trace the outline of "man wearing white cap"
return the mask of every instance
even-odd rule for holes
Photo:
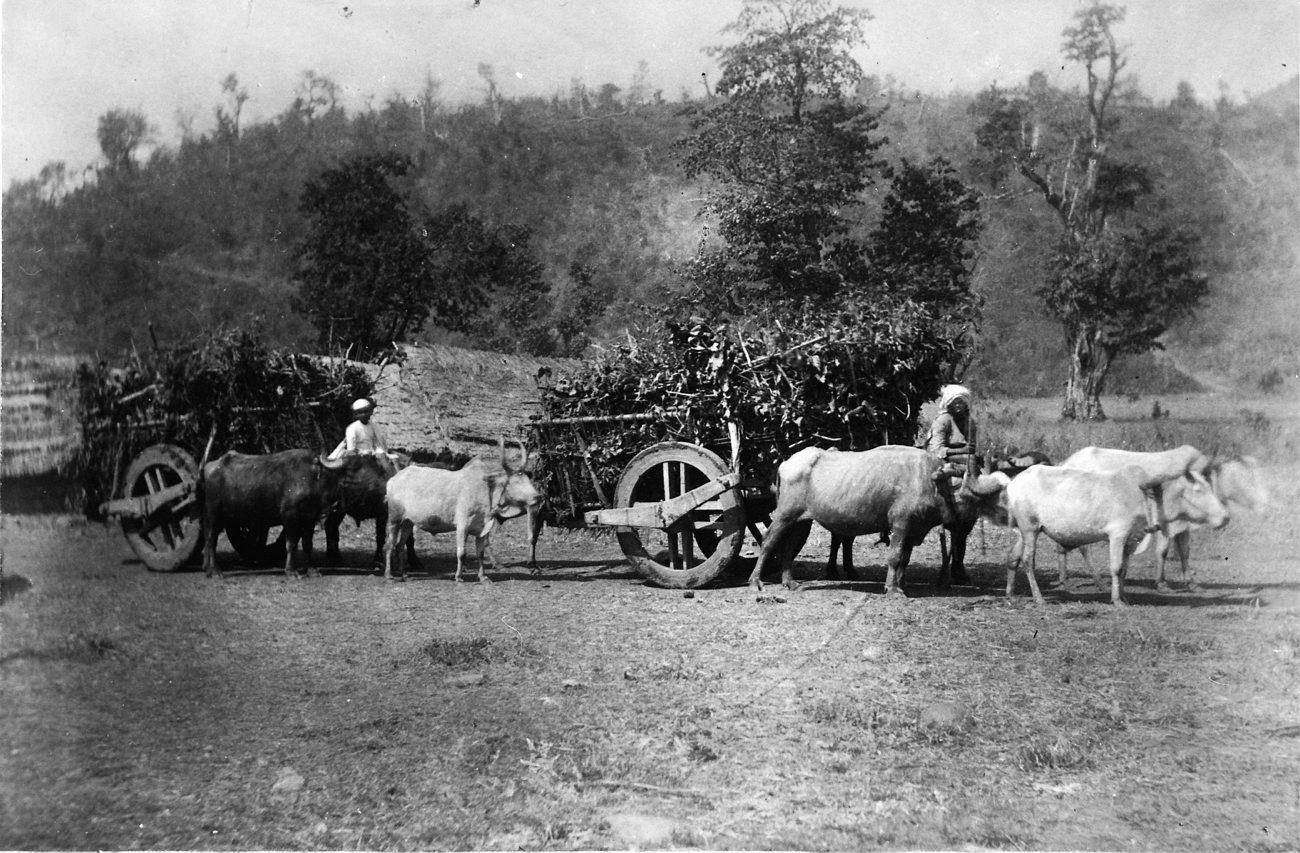
[[[964,386],[950,383],[942,388],[940,402],[940,413],[932,423],[926,441],[926,450],[944,460],[946,465],[965,466],[974,450],[971,441],[973,435],[970,418],[971,391]]]
[[[336,459],[347,453],[387,454],[386,446],[378,429],[370,420],[375,407],[373,402],[366,398],[359,398],[350,406],[355,419],[346,429],[344,439],[330,455],[330,459]]]

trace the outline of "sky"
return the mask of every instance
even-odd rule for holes
[[[180,138],[178,116],[187,116],[198,133],[212,129],[222,80],[233,71],[249,93],[244,122],[267,120],[287,108],[303,72],[309,69],[338,83],[349,111],[418,93],[429,76],[439,82],[443,99],[452,104],[485,96],[479,64],[489,64],[504,97],[565,93],[576,77],[594,89],[608,82],[627,89],[644,60],[650,86],[671,100],[703,94],[702,74],[715,81],[718,70],[703,48],[728,42],[721,29],[739,14],[739,0],[204,0],[0,0],[0,185],[32,177],[51,161],[63,161],[73,173],[101,161],[95,130],[99,116],[114,108],[138,110],[155,126],[157,143],[173,146]],[[842,0],[841,5],[866,8],[874,15],[857,56],[867,74],[890,75],[905,87],[931,93],[977,90],[995,82],[1014,86],[1039,69],[1057,86],[1082,85],[1082,70],[1062,63],[1061,30],[1070,25],[1081,0]],[[1129,0],[1118,37],[1131,48],[1129,68],[1146,94],[1159,100],[1171,98],[1179,81],[1188,81],[1201,99],[1210,102],[1223,93],[1236,100],[1271,89],[1295,76],[1300,52],[1300,0]]]

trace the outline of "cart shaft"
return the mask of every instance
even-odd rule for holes
[[[584,514],[585,524],[589,526],[608,526],[668,529],[717,496],[735,487],[739,482],[739,474],[729,473],[671,499],[659,502],[598,510]]]

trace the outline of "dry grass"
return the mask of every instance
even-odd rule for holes
[[[451,541],[420,539],[434,572],[399,585],[349,570],[294,582],[275,572],[230,572],[225,584],[192,572],[161,576],[143,571],[114,531],[28,517],[4,519],[6,581],[26,578],[1,610],[0,692],[6,701],[0,732],[0,849],[622,849],[647,846],[722,849],[1087,849],[1292,850],[1300,846],[1300,568],[1293,531],[1275,519],[1245,519],[1193,541],[1204,592],[1156,593],[1148,563],[1134,566],[1129,611],[1111,609],[1105,590],[1055,588],[1043,571],[1048,605],[1002,599],[1004,534],[993,529],[971,543],[973,587],[940,593],[928,584],[939,555],[931,542],[917,550],[908,601],[880,596],[885,551],[863,542],[855,555],[865,579],[850,584],[817,580],[827,543],[814,537],[797,567],[807,586],[762,606],[741,586],[677,592],[648,588],[628,572],[610,538],[549,531],[540,546],[544,575],[527,575],[522,524],[505,525],[494,584],[454,584]],[[965,725],[925,729],[921,711],[940,701],[967,709]],[[370,528],[345,531],[344,554],[363,566],[370,547]]]

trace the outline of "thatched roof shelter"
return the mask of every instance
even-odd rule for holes
[[[525,437],[520,429],[528,424],[530,416],[540,414],[540,397],[534,377],[542,366],[550,367],[557,374],[571,369],[580,363],[574,360],[518,356],[439,345],[420,346],[402,345],[403,362],[366,367],[375,385],[376,410],[374,417],[390,448],[413,454],[436,453],[447,447],[456,454],[485,455],[495,451],[502,435],[509,441]]]
[[[488,455],[496,451],[500,437],[520,439],[531,415],[540,414],[540,398],[535,379],[539,367],[548,366],[557,374],[580,364],[575,360],[536,358],[444,346],[404,346],[402,361],[381,366],[360,364],[374,382],[377,407],[374,418],[391,448],[416,455],[435,455],[447,449],[455,454]],[[80,442],[74,381],[78,358],[70,356],[14,359],[4,364],[0,412],[4,438],[0,444],[0,476],[7,479],[48,474],[67,464]]]
[[[80,439],[75,407],[74,375],[78,360],[71,356],[31,356],[6,360],[0,373],[0,478],[7,479],[44,475],[65,465],[74,453]]]

